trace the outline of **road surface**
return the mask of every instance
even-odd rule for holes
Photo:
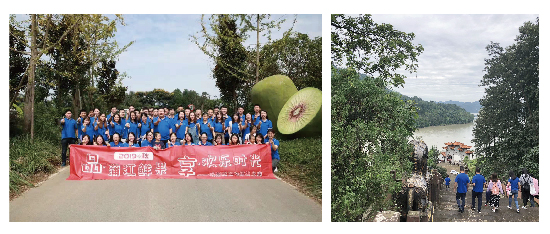
[[[106,180],[72,181],[65,180],[69,175],[69,167],[65,167],[39,186],[31,189],[10,202],[10,221],[31,221],[35,222],[48,221],[98,221],[102,222],[117,221],[138,221],[142,222],[153,221],[271,221],[321,221],[321,204],[302,194],[293,187],[278,179],[162,179]]]

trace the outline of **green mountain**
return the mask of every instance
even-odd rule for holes
[[[450,104],[440,103],[432,101],[425,101],[420,98],[416,96],[412,97],[412,98],[402,94],[402,99],[406,101],[409,100],[413,101],[418,109],[418,118],[416,121],[418,128],[433,126],[456,124],[463,124],[472,122],[474,119],[474,115],[467,111],[463,108],[455,104]]]
[[[454,104],[463,108],[467,111],[471,113],[479,113],[479,111],[481,108],[479,101],[471,102],[464,102],[456,101],[448,100],[450,101],[438,102],[439,103],[450,104]]]

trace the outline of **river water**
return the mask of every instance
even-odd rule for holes
[[[417,129],[414,133],[414,138],[421,136],[430,149],[433,144],[437,147],[439,151],[443,150],[444,143],[457,141],[465,144],[472,147],[474,150],[475,146],[473,142],[471,142],[473,138],[473,132],[474,122],[466,124],[459,124],[440,126],[434,126],[422,128]],[[477,113],[473,113],[476,119],[477,117]]]

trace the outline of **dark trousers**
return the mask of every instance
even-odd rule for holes
[[[458,205],[460,210],[464,210],[465,202],[466,193],[458,193],[457,191],[456,196],[457,203]],[[463,202],[461,203],[460,204],[460,199]]]
[[[485,195],[486,193],[486,204],[485,202],[486,205],[490,203],[491,195],[491,191],[486,191]]]
[[[482,196],[483,192],[476,192],[472,191],[472,209],[475,209],[476,201],[476,197],[478,201],[478,211],[481,211],[482,201]]]
[[[534,199],[533,195],[530,194],[530,189],[523,189],[522,187],[522,194],[523,206],[527,206],[527,201],[530,200],[531,206],[534,207]]]
[[[272,171],[274,171],[277,166],[279,162],[279,160],[277,159],[272,159]]]
[[[70,144],[74,144],[76,142],[76,138],[65,138],[61,140],[62,148],[62,165],[65,165],[66,163],[67,157],[66,155],[67,149]]]

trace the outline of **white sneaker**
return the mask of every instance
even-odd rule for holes
[[[522,207],[523,209],[527,209],[527,207],[523,206]]]
[[[274,172],[278,172],[278,170],[279,169],[275,168]]]
[[[508,206],[507,207],[508,209],[512,209],[512,207]]]

